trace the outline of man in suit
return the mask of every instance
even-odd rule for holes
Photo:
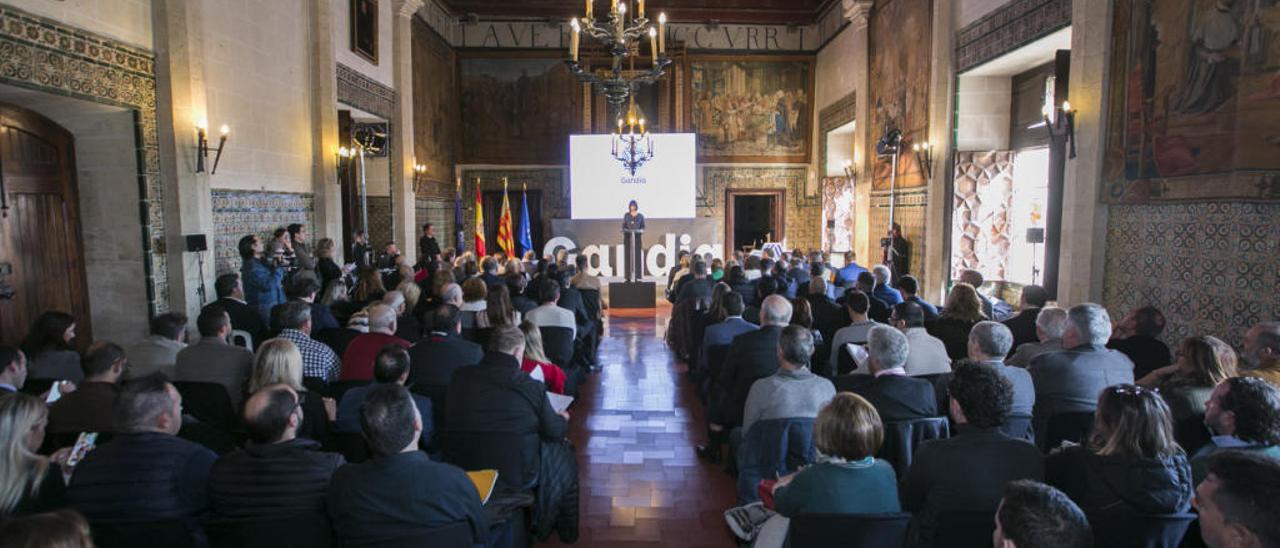
[[[693,262],[691,272],[692,278],[682,284],[679,289],[675,303],[678,304],[689,299],[699,299],[704,302],[709,302],[712,296],[713,282],[708,278],[707,265],[704,261],[698,260]]]
[[[424,423],[408,391],[397,383],[379,385],[367,395],[360,412],[365,438],[375,457],[366,463],[344,465],[335,472],[329,488],[327,507],[337,535],[344,544],[366,544],[401,533],[409,533],[461,521],[469,523],[473,542],[481,546],[488,541],[489,522],[476,488],[462,470],[452,465],[434,462],[418,446]]]
[[[923,310],[915,303],[905,302],[894,306],[889,323],[900,330],[909,342],[910,355],[906,358],[905,369],[908,375],[915,376],[946,373],[951,371],[951,360],[946,351],[945,344],[937,338],[929,334],[925,327]]]
[[[233,326],[228,313],[216,306],[208,306],[203,309],[197,320],[197,327],[202,337],[197,343],[190,345],[178,354],[175,367],[174,380],[188,382],[208,382],[222,385],[227,391],[234,409],[239,409],[244,395],[247,380],[251,374],[254,364],[254,353],[246,349],[232,345],[227,341]]]
[[[856,254],[852,251],[848,251],[844,253],[844,266],[838,270],[836,277],[836,282],[840,287],[849,288],[853,287],[856,283],[858,276],[863,272],[867,272],[867,269],[861,266],[856,263]]]
[[[1047,353],[1063,351],[1062,337],[1067,327],[1067,315],[1066,310],[1055,307],[1045,307],[1037,314],[1036,325],[1036,335],[1039,342],[1029,342],[1017,347],[1017,349],[1007,361],[1009,365],[1025,368],[1037,356]]]
[[[1048,300],[1048,293],[1043,287],[1036,285],[1023,286],[1019,307],[1019,312],[1003,322],[1010,330],[1013,336],[1013,352],[1023,344],[1036,342],[1039,340],[1036,322],[1039,315]]]
[[[252,337],[255,348],[264,340],[267,334],[267,328],[256,308],[246,303],[241,279],[239,273],[228,273],[219,276],[215,282],[215,292],[218,298],[212,303],[205,306],[202,312],[212,306],[217,306],[225,312],[230,318],[231,329],[246,332]]]
[[[880,323],[888,323],[892,311],[890,305],[873,294],[873,290],[876,284],[874,276],[869,272],[864,272],[858,275],[856,286],[857,289],[868,296],[869,300],[869,304],[868,315],[870,319]]]
[[[872,291],[872,295],[886,303],[891,307],[904,301],[900,292],[889,285],[891,274],[889,268],[884,265],[875,265],[872,269],[872,274],[875,280],[875,286]]]
[[[915,452],[912,464],[903,481],[901,492],[903,510],[914,513],[909,538],[915,539],[913,545],[933,546],[936,521],[939,515],[948,512],[995,512],[1002,497],[1003,487],[1008,482],[1023,479],[1042,481],[1044,476],[1043,456],[1034,445],[1024,440],[1012,438],[1000,430],[1010,414],[1015,400],[1015,389],[999,369],[1002,365],[966,363],[957,367],[947,387],[951,395],[949,413],[959,428],[955,437],[924,442]]]
[[[877,410],[883,422],[902,421],[937,416],[937,402],[932,384],[928,381],[907,376],[905,366],[910,349],[906,335],[888,326],[876,326],[871,329],[867,346],[869,356],[868,365],[871,375],[847,375],[835,378],[835,385],[838,392],[848,391],[856,393],[868,400]]]
[[[339,432],[358,433],[363,432],[358,411],[371,390],[385,384],[394,384],[405,385],[409,374],[411,361],[408,352],[400,346],[392,344],[382,348],[375,359],[374,370],[374,382],[369,384],[352,388],[344,393],[337,409],[335,425],[335,430]],[[420,439],[425,443],[431,441],[435,432],[433,416],[433,402],[427,397],[417,394],[412,394],[413,401],[421,416],[423,425]]]
[[[527,290],[528,286],[528,281],[524,274],[517,273],[507,273],[504,278],[509,290],[513,307],[516,311],[521,313],[522,316],[538,306],[536,299],[530,297]]]
[[[495,287],[504,283],[502,279],[497,275],[498,269],[498,261],[491,257],[486,257],[481,263],[482,273],[480,277],[484,282],[487,287]]]
[[[1106,387],[1117,384],[1134,382],[1133,363],[1123,353],[1105,348],[1112,331],[1110,318],[1105,308],[1093,303],[1084,303],[1068,309],[1067,328],[1063,336],[1064,351],[1042,354],[1031,361],[1029,368],[1036,392],[1034,417],[1037,433],[1042,433],[1053,415],[1071,412],[1095,412],[1099,393]]]
[[[970,331],[967,353],[971,362],[990,365],[1003,376],[1011,382],[1012,398],[1009,414],[1016,417],[1031,417],[1035,402],[1035,389],[1031,375],[1027,370],[1006,365],[1004,360],[1012,343],[1013,337],[1009,329],[1002,324],[990,321],[983,321],[976,324]]]
[[[16,347],[0,345],[0,395],[17,392],[24,386],[27,373],[27,361],[24,353]]]
[[[957,281],[972,285],[977,292],[980,300],[982,301],[983,312],[988,319],[995,320],[993,304],[980,290],[985,281],[984,277],[980,271],[969,269],[962,271]]]
[[[808,293],[803,297],[809,302],[814,323],[814,327],[821,333],[825,341],[832,341],[837,331],[849,324],[849,317],[845,310],[827,295],[831,287],[822,276],[813,276],[807,287]]]
[[[709,365],[707,353],[710,348],[720,346],[729,346],[738,335],[756,330],[758,327],[742,318],[744,308],[742,295],[735,293],[729,293],[724,295],[722,304],[728,316],[724,321],[708,326],[704,333],[700,354],[699,363]],[[713,364],[717,366],[711,370],[711,378],[715,379],[719,364]]]
[[[164,373],[168,377],[172,377],[177,354],[186,347],[186,335],[187,315],[179,313],[171,312],[156,316],[150,322],[150,336],[131,346],[127,352],[130,367],[126,372],[126,379],[140,378],[158,372]]]
[[[1242,375],[1262,378],[1280,388],[1280,322],[1272,321],[1258,323],[1246,331],[1240,355],[1240,369]]]
[[[480,345],[461,337],[461,315],[457,306],[445,305],[435,309],[431,322],[434,327],[424,338],[408,350],[411,365],[407,382],[413,391],[432,398],[435,423],[443,425],[445,420],[446,390],[454,372],[461,368],[478,364],[485,355]]]
[[[918,295],[918,281],[914,276],[906,275],[900,278],[898,282],[898,288],[903,296],[904,302],[911,302],[920,306],[924,314],[924,320],[927,325],[938,320],[940,313],[936,306],[926,301]]]

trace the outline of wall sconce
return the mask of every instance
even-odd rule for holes
[[[1068,157],[1072,159],[1076,158],[1075,125],[1074,120],[1076,111],[1071,108],[1069,101],[1064,100],[1059,107],[1051,109],[1047,104],[1042,110],[1042,115],[1051,140],[1065,138],[1069,143],[1069,153]]]
[[[855,178],[856,172],[854,168],[853,160],[845,160],[842,165],[843,172],[846,177],[851,183],[855,182]]]
[[[926,174],[928,179],[933,179],[933,170],[932,145],[926,141],[921,143],[914,143],[912,149]]]
[[[355,153],[354,149],[344,146],[340,146],[336,152],[336,158],[338,170],[338,185],[341,186],[343,181],[347,178],[351,164],[351,160]]]
[[[413,181],[415,192],[421,181],[425,179],[427,170],[427,166],[422,164],[417,164],[416,161],[413,167],[414,176]]]
[[[207,134],[207,129],[203,122],[196,125],[197,135],[196,173],[201,173],[205,171],[205,164],[208,158],[210,149]],[[216,170],[228,139],[230,129],[228,125],[224,124],[220,128],[220,140],[218,145],[210,174],[216,174]]]

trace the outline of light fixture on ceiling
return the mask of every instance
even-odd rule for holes
[[[617,131],[613,137],[612,154],[634,178],[638,169],[654,157],[653,142],[646,129],[646,120],[638,115],[633,96],[627,114],[617,119]]]
[[[636,11],[630,14],[627,0],[610,0],[611,6],[607,19],[599,22],[594,18],[594,0],[585,0],[585,16],[570,20],[571,36],[569,58],[566,62],[572,72],[580,81],[597,85],[610,104],[617,110],[621,109],[637,85],[654,83],[665,74],[665,67],[672,63],[665,50],[666,15],[660,12],[656,27],[645,17],[645,0],[636,0]],[[583,66],[579,57],[582,33],[603,43],[611,57],[610,67],[593,70],[590,66]],[[624,70],[624,60],[639,52],[645,37],[649,38],[652,62],[651,67],[646,70],[636,71],[632,60],[630,70]]]

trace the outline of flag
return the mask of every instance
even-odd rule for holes
[[[497,244],[508,257],[514,258],[516,254],[515,246],[513,240],[513,234],[511,214],[507,189],[507,181],[504,177],[504,183],[502,207],[500,215],[497,236]]]
[[[474,239],[475,243],[475,252],[478,257],[482,257],[487,254],[484,229],[483,209],[479,185],[477,185],[475,196],[475,205],[476,209]]]
[[[461,181],[460,177],[457,181],[455,196],[455,213],[454,217],[455,229],[455,247],[456,253],[460,255],[465,249],[465,228],[462,211],[461,202]]]
[[[522,211],[520,223],[517,235],[517,242],[519,246],[519,252],[522,256],[526,251],[531,251],[533,247],[530,222],[528,209],[527,190],[527,185],[522,191]]]

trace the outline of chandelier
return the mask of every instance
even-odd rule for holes
[[[617,132],[613,134],[612,154],[634,178],[638,169],[653,158],[654,152],[653,142],[645,127],[645,119],[637,115],[633,95],[627,114],[617,120]]]
[[[571,35],[570,59],[565,60],[571,71],[580,81],[599,86],[606,99],[615,109],[620,110],[637,85],[654,83],[664,75],[664,69],[672,62],[665,54],[665,13],[659,14],[657,27],[653,26],[645,16],[645,0],[636,0],[636,10],[634,14],[628,14],[628,1],[610,0],[611,6],[607,21],[597,22],[593,13],[594,0],[585,0],[585,17],[570,19]],[[607,45],[611,58],[611,68],[593,71],[579,63],[580,36],[583,33]],[[648,39],[653,63],[647,71],[623,70],[623,62],[631,53],[633,47],[638,55],[641,42],[646,35]]]

